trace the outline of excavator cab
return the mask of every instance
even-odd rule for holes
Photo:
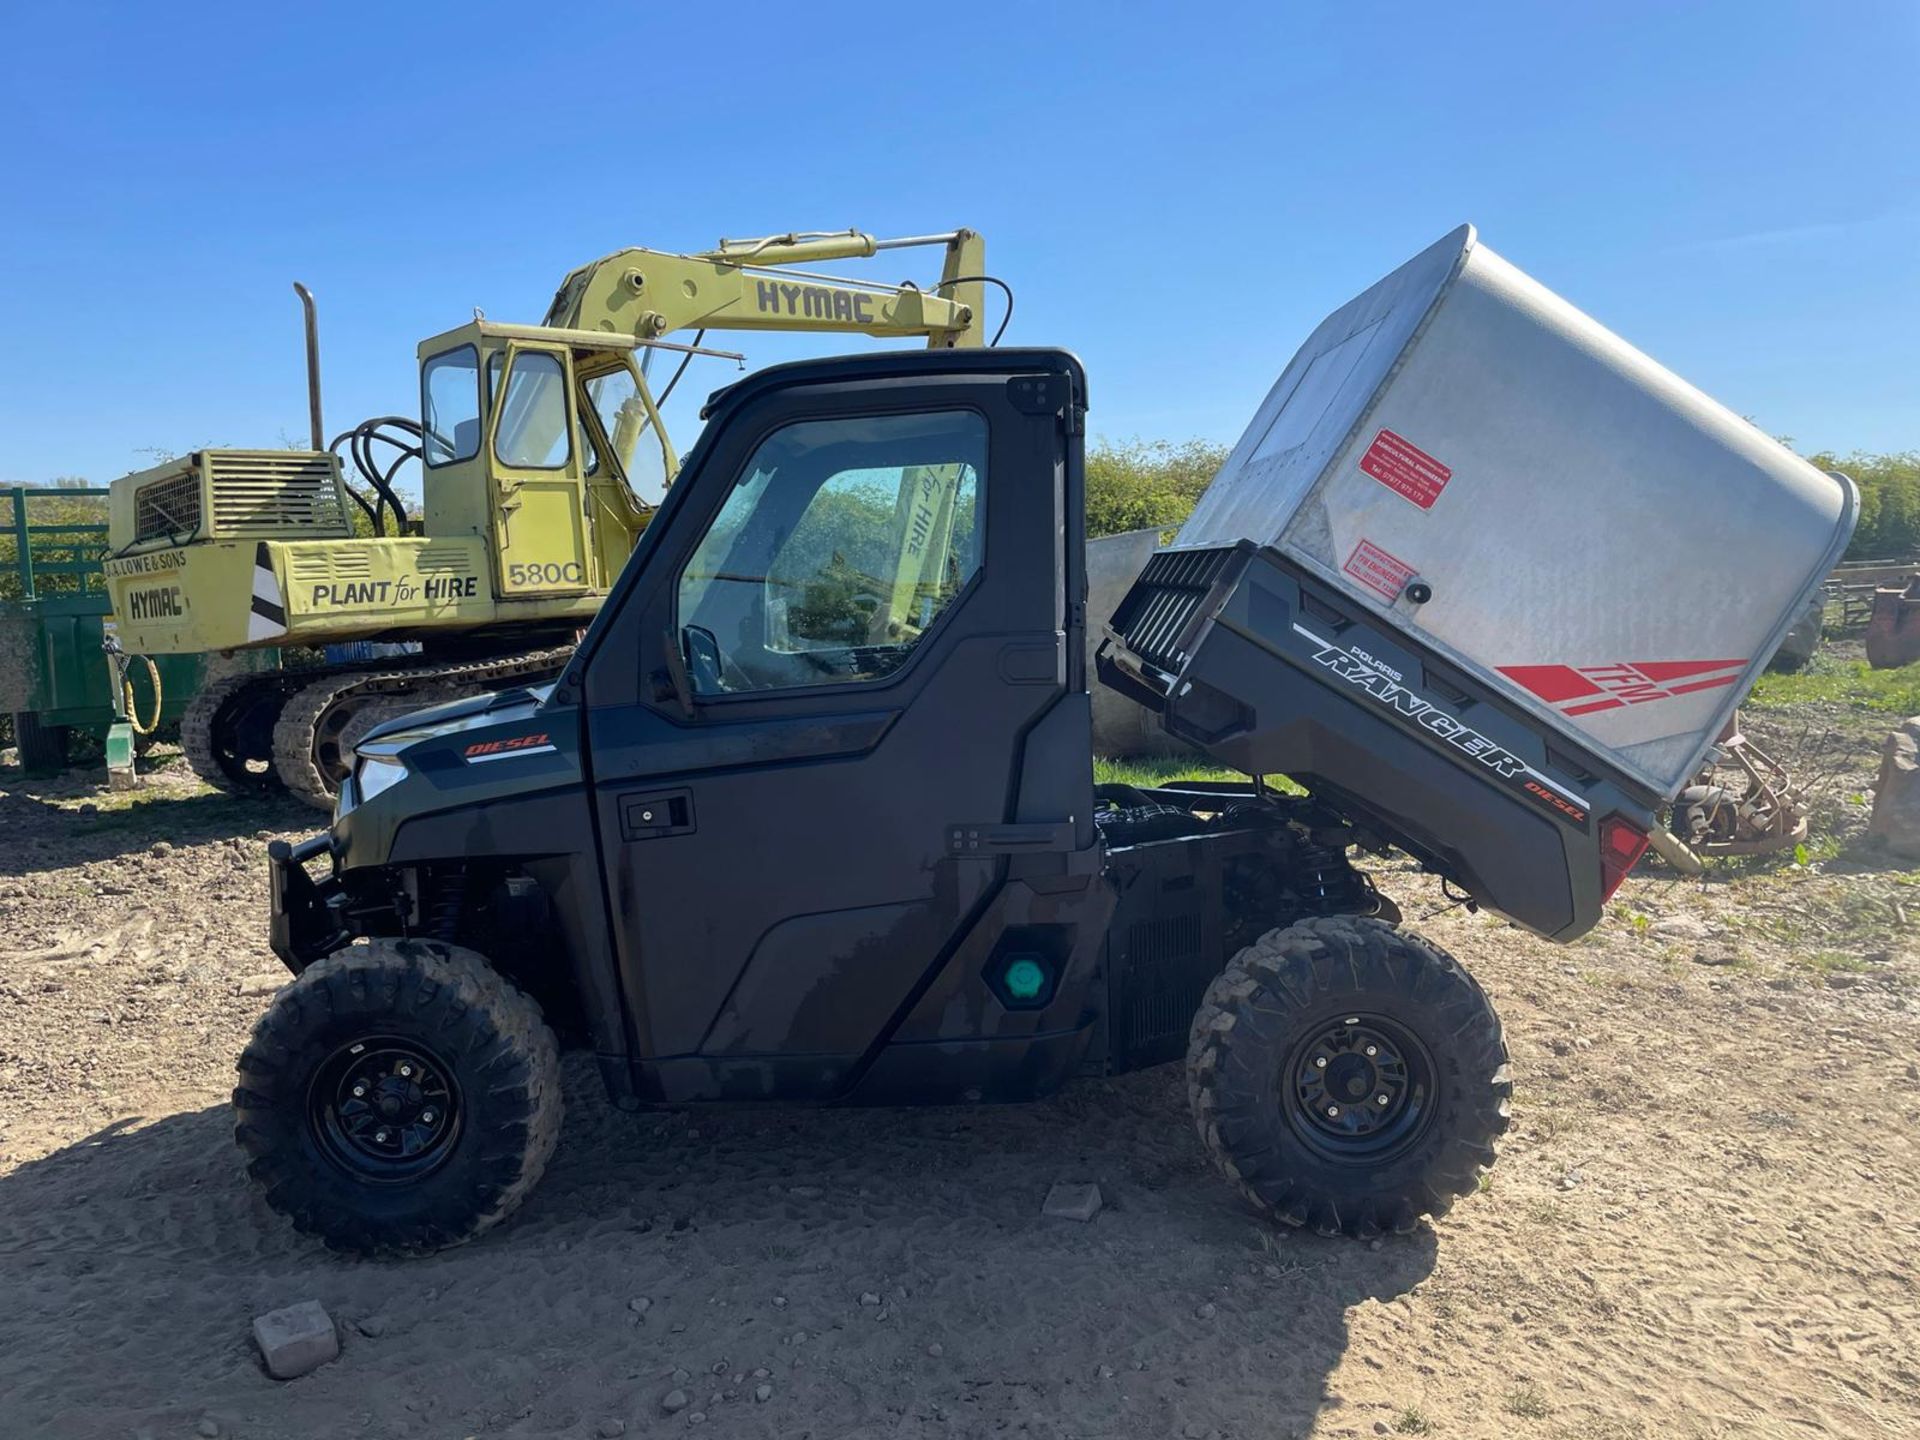
[[[494,593],[503,604],[603,592],[624,562],[677,465],[644,374],[633,362],[630,341],[594,334],[476,321],[423,342],[420,348],[424,520],[427,534],[488,537]]]

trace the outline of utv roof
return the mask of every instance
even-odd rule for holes
[[[878,352],[868,355],[847,355],[788,362],[764,368],[710,394],[699,415],[703,422],[772,387],[796,383],[844,381],[891,377],[914,378],[929,372],[1021,373],[1036,370],[1064,370],[1071,374],[1084,406],[1087,393],[1085,368],[1076,355],[1064,349],[1045,347],[1006,347],[979,349],[934,349]]]

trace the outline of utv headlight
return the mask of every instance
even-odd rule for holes
[[[405,777],[408,769],[402,760],[389,756],[361,754],[354,774],[354,786],[359,803],[368,802]]]

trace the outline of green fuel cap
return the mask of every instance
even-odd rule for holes
[[[1047,972],[1037,959],[1025,955],[1011,958],[1007,964],[1003,976],[1003,984],[1008,997],[1013,1000],[1023,1002],[1036,1000],[1047,987]]]

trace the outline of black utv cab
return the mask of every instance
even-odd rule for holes
[[[1472,1190],[1507,1120],[1507,1051],[1486,995],[1450,956],[1407,932],[1348,852],[1397,845],[1535,931],[1568,937],[1586,930],[1652,815],[1645,801],[1589,773],[1578,817],[1540,801],[1527,780],[1560,773],[1525,718],[1470,677],[1431,662],[1273,551],[1245,547],[1158,555],[1116,617],[1102,670],[1206,756],[1250,774],[1247,784],[1095,788],[1084,643],[1083,370],[1060,350],[898,353],[782,366],[745,380],[711,401],[705,433],[563,677],[549,689],[475,698],[393,720],[362,742],[330,833],[273,853],[272,946],[298,978],[275,998],[239,1063],[237,1135],[271,1204],[337,1247],[411,1251],[462,1242],[510,1214],[540,1176],[560,1129],[559,1045],[588,1047],[621,1107],[734,1101],[899,1104],[1028,1100],[1072,1080],[1184,1059],[1200,1138],[1233,1185],[1278,1220],[1359,1236],[1407,1229]],[[1328,665],[1327,645],[1431,681],[1423,705],[1475,718],[1448,731]]]

